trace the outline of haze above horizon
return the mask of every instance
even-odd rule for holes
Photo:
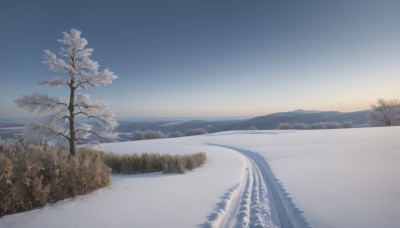
[[[0,24],[2,31],[0,38],[0,75],[2,79],[0,86],[0,117],[34,117],[16,106],[13,101],[23,95],[38,92],[67,97],[67,88],[47,88],[36,84],[40,80],[62,75],[49,71],[42,62],[43,50],[48,49],[58,54],[61,44],[56,41],[62,37],[62,32],[76,27],[89,42],[88,47],[95,49],[92,58],[100,63],[101,69],[108,68],[120,77],[109,86],[85,90],[95,99],[108,101],[118,117],[151,117],[248,116],[258,116],[276,112],[285,112],[301,108],[307,110],[357,111],[366,109],[379,98],[399,98],[400,80],[400,1],[295,1],[291,2],[265,1],[241,2],[187,1],[69,1],[4,1],[0,3]],[[71,11],[71,5],[77,6]]]

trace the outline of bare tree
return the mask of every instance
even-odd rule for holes
[[[38,84],[53,87],[65,86],[69,88],[69,95],[67,99],[49,96],[45,94],[35,93],[31,95],[26,95],[15,101],[18,107],[24,108],[31,112],[44,113],[51,113],[42,121],[36,121],[29,124],[25,132],[25,136],[34,136],[49,139],[56,137],[63,137],[69,141],[70,147],[70,156],[76,156],[76,143],[80,141],[87,142],[90,135],[94,134],[103,138],[114,139],[118,137],[113,131],[118,125],[114,118],[114,114],[108,109],[108,104],[102,101],[91,100],[90,96],[79,92],[89,86],[95,87],[110,84],[118,77],[108,69],[99,72],[99,63],[90,59],[93,49],[89,48],[85,48],[88,43],[86,39],[81,37],[81,32],[76,29],[71,29],[70,33],[64,32],[62,39],[57,40],[66,46],[66,48],[62,47],[60,52],[61,58],[59,58],[53,53],[48,50],[44,51],[44,63],[49,66],[49,69],[55,72],[61,72],[67,74],[66,78],[58,77],[48,80],[42,80]],[[100,125],[101,130],[97,131],[92,125],[86,123],[82,123],[76,128],[76,116],[81,116],[93,119]],[[62,125],[69,123],[67,129]]]
[[[391,126],[396,124],[396,121],[400,120],[399,111],[400,113],[400,103],[398,100],[394,99],[390,100],[378,99],[377,104],[375,105],[371,105],[371,114],[369,115],[370,121],[371,124],[376,126],[376,125],[380,126],[382,125],[387,126]]]

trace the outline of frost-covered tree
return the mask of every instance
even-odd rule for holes
[[[395,99],[389,100],[382,99],[378,99],[377,104],[371,105],[371,114],[369,115],[370,121],[371,124],[377,126],[382,126],[380,125],[389,126],[396,125],[399,120],[400,122],[400,101]]]
[[[70,33],[64,32],[63,38],[57,41],[66,46],[61,48],[60,57],[48,50],[44,51],[44,63],[54,72],[63,72],[67,77],[56,77],[52,79],[39,81],[39,84],[54,87],[64,86],[70,89],[68,98],[53,97],[45,94],[35,93],[31,95],[26,95],[15,101],[18,107],[24,108],[31,112],[36,112],[40,114],[45,113],[50,113],[43,121],[35,121],[29,124],[25,132],[26,136],[30,137],[34,136],[46,139],[50,139],[54,137],[63,137],[69,141],[70,149],[70,156],[76,156],[76,142],[89,142],[88,138],[93,134],[103,138],[112,139],[117,138],[117,134],[112,131],[118,126],[113,114],[108,108],[108,104],[102,101],[92,100],[89,95],[79,92],[89,87],[95,87],[110,84],[118,77],[108,69],[99,72],[99,64],[90,58],[93,52],[93,48],[86,48],[88,41],[81,37],[81,31],[71,28]],[[95,120],[100,126],[100,130],[94,129],[94,126],[86,123],[77,124],[75,119],[79,116],[86,117]]]
[[[291,124],[287,123],[280,123],[276,129],[280,130],[284,130],[293,129],[293,126]]]
[[[154,139],[158,139],[165,138],[165,134],[159,131],[151,131],[153,130],[140,131],[138,130],[133,133],[133,140],[141,140]]]

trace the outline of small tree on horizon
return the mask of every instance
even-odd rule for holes
[[[63,137],[69,141],[70,149],[70,156],[76,156],[76,142],[91,142],[87,139],[93,134],[103,138],[112,139],[117,138],[117,134],[112,131],[118,126],[113,114],[108,108],[108,104],[103,101],[92,100],[89,95],[81,93],[78,90],[83,90],[90,86],[95,87],[110,84],[118,77],[108,69],[104,69],[102,72],[98,71],[99,67],[99,63],[90,59],[93,49],[84,47],[88,44],[86,39],[81,37],[81,31],[72,28],[69,33],[63,32],[63,38],[56,40],[67,47],[60,50],[61,59],[52,52],[48,50],[44,51],[44,63],[49,66],[49,69],[55,72],[62,72],[66,74],[66,78],[58,77],[48,80],[41,80],[38,84],[53,87],[65,86],[69,88],[69,95],[67,99],[49,96],[45,94],[35,93],[31,95],[25,95],[15,101],[16,105],[31,112],[44,113],[50,113],[47,117],[41,121],[35,121],[30,123],[25,131],[25,137],[38,137],[42,139],[50,139],[56,137]],[[100,125],[101,131],[94,130],[93,125],[82,123],[77,127],[76,120],[77,115],[93,119]],[[68,122],[68,127],[62,126]]]
[[[376,125],[392,126],[396,124],[400,119],[400,101],[395,99],[389,100],[382,99],[378,99],[377,104],[371,105],[371,114],[369,115],[370,121],[371,124]]]

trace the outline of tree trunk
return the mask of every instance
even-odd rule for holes
[[[70,146],[70,156],[76,156],[76,142],[75,127],[74,116],[75,118],[74,112],[74,108],[75,102],[74,104],[75,93],[75,89],[74,84],[75,84],[74,80],[71,80],[70,85],[70,98],[69,107],[69,111],[70,135],[70,140],[69,138]]]
[[[70,155],[68,156],[72,157],[76,156],[76,142],[72,140],[69,140],[70,144]]]

